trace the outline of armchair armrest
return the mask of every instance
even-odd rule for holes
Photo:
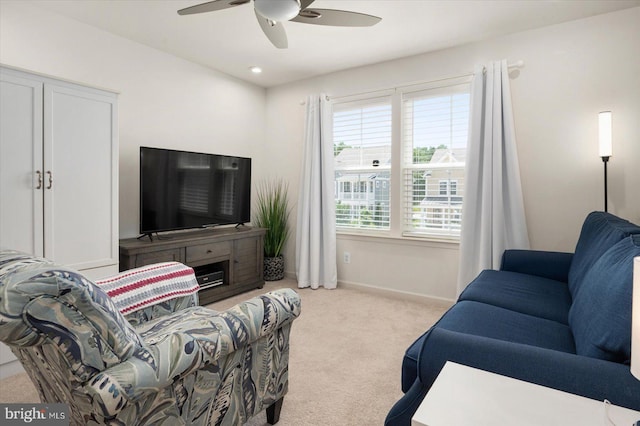
[[[568,276],[573,254],[569,253],[544,251],[526,250],[506,250],[503,254],[500,270],[522,273],[551,279],[563,282],[568,282]]]
[[[86,383],[82,389],[91,397],[94,410],[105,418],[114,418],[129,405],[144,405],[141,401],[196,371],[206,369],[209,374],[207,384],[209,394],[214,396],[223,381],[221,366],[227,357],[235,351],[260,339],[291,323],[300,313],[300,299],[296,292],[290,289],[282,289],[243,302],[220,314],[202,307],[195,307],[149,322],[138,329],[146,346],[126,360],[99,373]]]
[[[425,342],[418,363],[418,372],[420,381],[430,387],[447,360],[514,378],[601,401],[607,399],[616,405],[640,411],[640,382],[632,376],[628,365],[557,351],[460,333],[438,328],[434,328]]]

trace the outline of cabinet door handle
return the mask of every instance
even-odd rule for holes
[[[212,252],[211,248],[210,250],[209,248],[206,253],[209,254],[213,253]]]
[[[42,177],[42,172],[38,170],[36,171],[37,177],[37,185],[36,189],[41,189],[42,187],[43,180]]]
[[[51,171],[47,171],[48,179],[48,185],[46,189],[51,189],[52,187],[53,182],[52,173]]]

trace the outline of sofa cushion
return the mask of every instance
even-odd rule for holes
[[[484,270],[475,280],[471,282],[460,296],[459,300],[467,300],[480,302],[555,321],[568,325],[568,315],[572,300],[566,283],[536,276],[514,272],[504,271]]]
[[[453,331],[517,343],[562,351],[575,354],[575,346],[569,326],[558,322],[525,314],[496,306],[469,300],[462,300],[451,307],[433,327],[442,328]],[[402,361],[402,389],[405,393],[411,386],[416,378],[416,374],[423,344],[431,331],[430,329],[412,343],[407,350]]]
[[[588,215],[583,224],[569,272],[569,290],[574,298],[576,298],[576,294],[582,283],[585,276],[596,261],[611,247],[621,240],[632,234],[640,234],[640,226],[633,224],[628,221],[605,212],[593,212]]]
[[[575,346],[569,326],[558,322],[521,313],[495,306],[474,301],[458,301],[432,328],[441,328],[453,331],[494,339],[523,344],[575,354]],[[403,359],[402,370],[402,388],[404,393],[411,387],[417,376],[417,364],[425,341],[432,329],[430,329],[416,340],[407,350]]]
[[[631,345],[631,311],[633,264],[633,258],[640,255],[640,235],[634,235],[626,238],[616,244],[600,257],[586,275],[570,310],[569,321],[574,337],[578,354],[617,362],[625,362],[630,359]]]
[[[441,318],[435,326],[436,327],[467,334],[534,346],[571,353],[575,353],[575,347],[572,334],[569,326],[554,321],[520,313],[503,308],[473,301],[460,301]]]

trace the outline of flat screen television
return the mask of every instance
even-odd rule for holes
[[[140,147],[140,233],[146,235],[158,232],[231,224],[242,224],[250,221],[251,175],[251,159],[247,158],[146,147]]]

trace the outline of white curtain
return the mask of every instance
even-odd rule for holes
[[[310,287],[314,289],[321,287],[332,289],[337,287],[336,238],[335,217],[334,178],[333,147],[330,122],[330,106],[324,94],[309,96],[306,102],[306,112],[305,135],[298,207],[296,243],[296,271],[299,288]]]
[[[482,269],[499,269],[502,254],[505,249],[529,249],[529,243],[522,194],[509,82],[507,62],[504,60],[488,64],[475,70],[472,84],[470,136],[466,162],[465,189],[461,237],[458,293],[462,292],[467,285]]]

